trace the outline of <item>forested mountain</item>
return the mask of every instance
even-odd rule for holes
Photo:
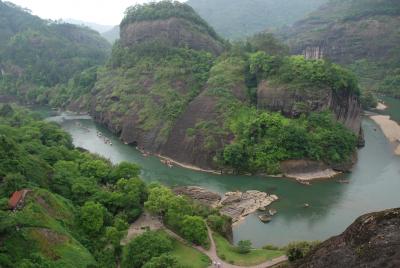
[[[96,121],[105,125],[127,143],[136,145],[146,150],[168,156],[176,160],[206,168],[219,168],[237,172],[258,172],[277,173],[281,171],[280,161],[307,158],[317,160],[340,169],[344,163],[350,162],[360,133],[360,107],[358,101],[359,88],[356,81],[351,73],[337,65],[322,60],[308,61],[301,57],[287,55],[285,47],[270,35],[260,34],[244,43],[232,45],[224,42],[219,36],[190,6],[176,2],[163,1],[129,8],[121,24],[121,39],[114,44],[111,59],[107,65],[82,76],[92,78],[88,84],[73,83],[48,96],[50,103],[74,110],[89,111]],[[351,132],[335,121],[335,119],[343,123]]]
[[[0,1],[0,67],[1,71],[0,90],[0,95],[24,96],[28,94],[36,94],[40,91],[39,87],[51,87],[57,84],[66,82],[74,75],[85,69],[105,62],[110,49],[109,43],[96,32],[86,27],[82,27],[70,24],[46,21],[32,15],[27,11],[11,3]]]
[[[221,35],[226,38],[235,39],[250,36],[253,34],[269,29],[269,30],[282,27],[286,25],[288,26],[296,21],[306,17],[306,15],[328,1],[326,0],[284,0],[218,0],[190,0],[186,2],[191,6]]]
[[[395,0],[331,0],[329,3],[310,15],[307,19],[298,22],[286,31],[282,35],[292,49],[294,53],[303,53],[309,57],[324,57],[348,66],[354,70],[359,76],[363,86],[384,93],[400,96],[400,36],[399,32],[400,26],[400,2]]]

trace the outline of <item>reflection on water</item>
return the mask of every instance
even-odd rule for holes
[[[293,240],[323,240],[344,230],[355,218],[364,213],[371,211],[400,206],[400,196],[397,191],[400,187],[400,158],[392,155],[390,144],[386,140],[381,132],[371,120],[365,119],[363,124],[367,146],[359,151],[359,160],[352,173],[341,176],[350,180],[350,184],[341,184],[335,181],[316,182],[309,186],[301,185],[293,181],[284,179],[252,176],[223,176],[193,171],[177,167],[169,168],[161,163],[157,157],[143,157],[136,149],[120,142],[117,138],[104,128],[95,124],[91,119],[64,115],[50,118],[57,121],[72,135],[75,145],[101,155],[109,159],[113,162],[127,161],[136,162],[142,166],[142,178],[147,182],[158,181],[170,186],[187,185],[198,185],[220,193],[237,190],[258,190],[279,195],[280,200],[272,205],[279,212],[269,224],[261,223],[257,217],[257,213],[251,215],[242,223],[234,227],[234,241],[250,239],[255,246],[262,246],[266,244],[284,245]],[[96,131],[100,131],[110,139],[113,145],[105,144],[103,140],[96,135]],[[310,204],[310,208],[304,208],[304,203]]]

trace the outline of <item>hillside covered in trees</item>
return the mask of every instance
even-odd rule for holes
[[[224,37],[230,39],[236,39],[250,36],[263,31],[267,29],[271,30],[285,26],[289,26],[296,21],[305,18],[308,14],[316,9],[328,0],[309,0],[305,1],[299,0],[286,0],[284,1],[270,0],[190,0],[186,2],[201,16]]]
[[[305,54],[313,58],[323,57],[345,65],[352,69],[358,76],[363,87],[370,90],[399,97],[400,89],[399,63],[400,39],[398,30],[400,25],[400,2],[393,0],[347,0],[343,1],[331,0],[328,4],[313,13],[306,19],[295,23],[293,27],[283,31],[282,35],[294,53]]]
[[[351,73],[337,65],[321,60],[306,60],[302,57],[287,55],[287,49],[269,34],[259,34],[245,42],[232,45],[222,40],[214,30],[187,4],[163,1],[130,8],[121,24],[121,39],[114,44],[111,59],[104,67],[85,71],[67,84],[48,94],[47,101],[53,105],[81,111],[89,111],[96,121],[105,125],[127,143],[136,145],[146,150],[168,156],[176,160],[206,168],[221,169],[237,172],[255,172],[280,173],[280,162],[289,159],[309,158],[339,168],[342,164],[350,162],[360,134],[360,106],[358,100],[359,91],[357,81]],[[281,95],[273,93],[278,89],[285,94]]]
[[[31,15],[29,11],[21,8],[11,3],[0,1],[0,95],[9,95],[22,97],[29,96],[29,100],[40,96],[45,90],[58,84],[67,82],[71,77],[87,68],[104,63],[110,51],[110,44],[95,31],[75,25],[42,20],[38,17]]]
[[[156,216],[164,216],[164,224],[191,243],[205,246],[209,243],[205,223],[206,219],[213,230],[222,234],[222,226],[230,226],[229,218],[219,215],[218,211],[209,209],[184,197],[175,195],[169,188],[156,184],[147,185],[139,178],[140,167],[133,163],[122,162],[116,165],[99,156],[91,154],[73,146],[69,135],[54,123],[44,122],[35,114],[18,107],[5,104],[0,107],[0,266],[5,268],[20,267],[102,267],[106,268],[120,266],[125,268],[138,267],[181,267],[188,262],[183,255],[175,252],[177,247],[189,252],[194,250],[177,241],[162,231],[146,233],[122,245],[121,240],[126,237],[129,224],[135,221],[142,213],[145,208]],[[209,263],[208,258],[197,253],[204,262],[201,267],[207,267]]]

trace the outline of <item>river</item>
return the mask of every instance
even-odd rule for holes
[[[393,155],[391,145],[385,138],[379,127],[368,118],[363,119],[363,126],[365,134],[366,146],[359,150],[359,159],[352,172],[341,176],[349,180],[349,184],[341,184],[336,180],[315,182],[310,186],[301,185],[294,181],[288,179],[252,176],[217,175],[189,170],[178,167],[170,168],[160,163],[159,159],[155,157],[144,158],[135,148],[124,144],[115,136],[103,127],[94,123],[90,118],[63,114],[48,119],[60,123],[62,127],[72,135],[74,144],[107,158],[113,162],[128,161],[138,163],[142,168],[142,177],[146,182],[157,181],[169,186],[196,185],[221,193],[238,190],[242,191],[251,190],[258,190],[278,195],[280,200],[272,205],[278,212],[270,223],[266,224],[260,222],[256,213],[247,217],[241,224],[234,226],[234,241],[249,239],[258,247],[268,244],[281,246],[296,240],[323,240],[333,235],[339,234],[359,216],[367,212],[400,206],[400,158]],[[393,118],[400,119],[400,101],[386,98],[386,103],[390,105],[384,114],[391,114]],[[100,131],[113,142],[112,146],[106,144],[96,135],[96,131]],[[303,203],[308,203],[311,207],[305,208]]]

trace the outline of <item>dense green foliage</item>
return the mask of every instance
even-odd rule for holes
[[[251,108],[239,111],[236,116],[232,118],[230,127],[235,136],[234,142],[226,146],[221,154],[221,162],[239,172],[247,171],[252,172],[262,171],[271,174],[280,173],[280,161],[288,159],[298,159],[307,158],[317,160],[321,160],[331,164],[344,162],[348,159],[355,148],[357,139],[356,136],[335,121],[330,113],[313,113],[307,116],[303,116],[297,119],[288,119],[279,114],[270,113],[256,110]]]
[[[400,69],[395,69],[392,73],[385,77],[385,78],[380,85],[378,89],[378,92],[385,94],[387,94],[397,98],[400,98]]]
[[[42,267],[113,267],[122,258],[122,267],[179,267],[181,262],[185,263],[181,254],[188,252],[196,258],[196,267],[206,267],[209,262],[208,258],[181,244],[172,240],[166,234],[159,232],[148,232],[130,242],[126,248],[122,248],[121,241],[126,235],[128,223],[135,221],[141,214],[145,202],[150,211],[163,215],[166,224],[181,234],[190,242],[207,246],[208,242],[207,231],[204,218],[211,217],[220,217],[217,211],[211,210],[182,197],[174,195],[171,190],[158,184],[147,186],[139,178],[140,169],[136,164],[124,162],[114,165],[101,157],[75,149],[71,142],[71,137],[55,124],[41,121],[37,116],[17,107],[5,104],[0,107],[0,239],[5,242],[0,245],[0,266],[5,268],[36,264]],[[23,208],[14,212],[8,211],[7,202],[10,195],[14,192],[25,188],[33,190],[27,194]],[[162,266],[164,261],[171,266]]]
[[[36,255],[53,265],[65,263],[66,267],[77,267],[77,260],[82,265],[97,262],[99,267],[112,267],[120,253],[120,241],[128,226],[127,222],[133,221],[140,215],[144,202],[147,198],[147,187],[138,177],[139,169],[135,164],[123,163],[114,166],[108,161],[97,156],[74,149],[69,135],[60,129],[57,125],[37,120],[36,117],[19,108],[3,105],[0,109],[0,197],[6,200],[12,192],[26,188],[33,189],[23,210],[13,213],[1,210],[2,216],[0,236],[9,242],[0,246],[0,253],[6,254],[8,261],[1,262],[2,267],[12,267],[6,263],[35,262]],[[23,258],[19,255],[24,247],[22,241],[26,241],[33,244]],[[80,250],[82,255],[76,259],[73,258]],[[21,232],[14,233],[17,225]]]
[[[171,190],[163,186],[155,184],[150,186],[148,199],[145,203],[145,207],[150,211],[155,214],[161,215],[163,217],[165,224],[180,234],[189,241],[196,244],[206,246],[209,244],[205,221],[201,216],[205,217],[216,212],[212,211],[204,210],[205,208],[193,203],[184,197],[174,195]]]
[[[11,3],[0,1],[0,70],[0,94],[17,96],[26,101],[34,101],[33,95],[37,95],[45,89],[67,81],[73,76],[90,67],[105,63],[109,50],[109,44],[96,31],[70,24],[46,21],[32,15],[27,11]]]
[[[141,235],[131,241],[124,250],[123,256],[122,267],[125,268],[140,268],[149,261],[154,262],[157,260],[152,260],[153,257],[158,257],[164,253],[170,252],[173,248],[171,239],[161,232],[148,231]]]
[[[310,85],[323,87],[324,86],[329,86],[335,93],[346,92],[352,92],[359,94],[360,92],[357,80],[353,73],[338,65],[322,60],[307,60],[302,56],[294,56],[282,58],[274,56],[270,56],[263,52],[258,52],[250,55],[249,61],[250,73],[255,74],[260,79],[276,79],[281,82],[286,83],[291,83],[302,84],[307,83],[309,87]]]
[[[216,39],[219,38],[213,28],[208,25],[206,21],[201,18],[189,5],[175,1],[167,1],[163,0],[165,1],[146,3],[148,4],[139,4],[128,8],[125,13],[125,16],[121,23],[121,27],[125,26],[124,25],[138,21],[161,20],[172,18],[182,18],[193,23],[197,27],[208,34]]]
[[[297,0],[278,1],[274,0],[254,0],[250,1],[236,0],[189,0],[187,3],[195,9],[209,24],[215,28],[217,32],[226,38],[233,39],[242,38],[269,29],[277,28],[294,23],[296,21],[305,17],[309,13],[328,1],[324,0],[309,0],[305,1]]]

